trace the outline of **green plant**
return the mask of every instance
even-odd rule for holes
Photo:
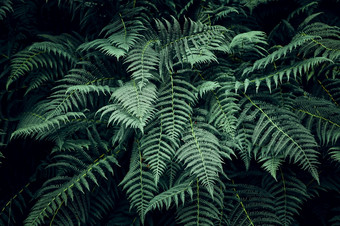
[[[1,34],[0,61],[1,106],[0,117],[0,144],[3,170],[17,171],[23,151],[30,152],[29,146],[36,149],[24,162],[29,165],[30,175],[22,178],[9,177],[10,185],[1,192],[0,224],[51,225],[176,225],[295,225],[317,220],[304,214],[307,202],[316,202],[318,195],[326,201],[332,200],[324,192],[338,192],[340,184],[335,172],[339,172],[340,120],[339,68],[340,64],[340,17],[332,15],[332,7],[338,7],[338,1],[275,1],[98,1],[49,1],[41,0],[27,1],[13,0],[0,3],[0,25],[8,34]],[[338,206],[331,204],[327,207],[330,214],[322,215],[318,220],[324,224],[339,224]],[[262,18],[261,9],[268,11],[269,18]],[[284,14],[279,14],[276,3],[284,8]],[[57,24],[64,23],[65,19],[68,25],[62,28]],[[24,150],[16,149],[21,143]],[[13,151],[18,157],[11,157]]]

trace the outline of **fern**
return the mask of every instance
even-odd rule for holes
[[[254,129],[252,137],[252,142],[262,147],[262,157],[270,156],[277,157],[289,157],[293,162],[298,163],[302,166],[302,169],[308,169],[312,176],[319,182],[319,178],[316,167],[317,163],[317,152],[316,150],[317,144],[310,132],[300,124],[296,116],[290,112],[284,109],[279,109],[267,103],[261,107],[252,100],[249,96],[245,95],[250,102],[249,107],[253,105],[256,109],[256,114],[261,114]],[[278,165],[276,164],[270,165],[275,168],[267,168],[274,178],[276,178],[275,172],[276,172]]]
[[[210,190],[209,192],[206,187],[201,187],[198,180],[197,181],[196,186],[193,190],[193,198],[191,202],[186,202],[185,206],[179,208],[177,212],[179,223],[186,225],[214,225],[214,221],[218,220],[219,216],[219,209],[223,204],[223,194],[217,185],[215,186],[213,192],[215,195],[214,199],[212,199]]]
[[[123,10],[123,14],[119,13],[117,15],[110,24],[106,26],[102,29],[101,33],[105,33],[104,39],[96,39],[92,41],[83,44],[78,47],[78,50],[82,50],[85,51],[91,49],[97,49],[101,52],[109,56],[113,56],[117,58],[124,57],[133,45],[134,47],[141,37],[139,33],[146,29],[145,28],[142,22],[137,19],[131,20],[127,20],[124,18],[132,18],[138,16],[142,9],[136,10]]]
[[[264,190],[256,186],[253,186],[249,184],[231,184],[229,189],[226,190],[225,198],[227,198],[225,202],[225,208],[224,212],[225,214],[223,219],[222,224],[235,225],[281,225],[281,223],[277,217],[275,213],[275,209],[273,201],[271,195]]]
[[[291,225],[294,220],[294,215],[298,213],[304,201],[308,198],[307,189],[304,183],[297,178],[295,174],[289,173],[285,173],[280,169],[280,176],[276,182],[273,178],[267,176],[263,179],[262,183],[264,188],[275,197],[274,199],[276,214],[279,218],[282,225]]]
[[[196,101],[196,97],[191,93],[196,90],[189,82],[184,80],[180,77],[175,77],[175,79],[173,75],[170,75],[170,81],[160,88],[159,93],[159,101],[156,106],[157,109],[160,109],[156,115],[162,122],[162,126],[164,126],[164,133],[174,139],[178,139],[183,131],[189,120],[189,116],[192,112],[192,106]]]
[[[30,214],[25,221],[25,225],[38,225],[45,222],[45,216],[50,217],[54,215],[58,208],[62,205],[66,205],[70,197],[72,201],[76,195],[81,195],[77,191],[84,193],[84,188],[86,188],[89,192],[90,188],[89,180],[98,185],[98,182],[96,178],[100,175],[102,177],[106,177],[103,168],[113,173],[113,170],[111,164],[118,164],[117,160],[112,156],[107,156],[91,164],[86,167],[79,170],[75,176],[71,178],[63,176],[55,177],[46,182],[44,186],[39,193],[40,198],[32,208]],[[74,167],[67,161],[66,163],[60,162],[57,166],[66,166],[72,168]],[[59,156],[61,157],[68,158],[68,156]],[[57,186],[56,187],[56,183],[61,185]]]
[[[111,98],[114,102],[114,104],[108,105],[100,109],[97,113],[102,112],[101,118],[107,113],[111,113],[108,122],[110,124],[121,123],[125,125],[126,127],[137,128],[143,132],[145,126],[148,121],[152,119],[153,113],[153,104],[157,96],[156,88],[151,82],[141,90],[139,89],[134,81],[132,81],[119,88],[112,94]]]
[[[196,176],[201,184],[205,187],[212,197],[214,196],[214,184],[218,177],[218,173],[222,171],[222,160],[219,148],[219,142],[217,138],[210,132],[200,128],[196,128],[193,123],[192,119],[190,117],[190,127],[184,132],[182,140],[184,141],[184,144],[178,149],[177,154],[177,158],[181,161],[185,163],[186,169],[190,170],[190,173]]]
[[[137,211],[138,212],[142,222],[144,221],[147,212],[148,204],[153,198],[157,190],[156,186],[155,186],[152,173],[148,170],[147,166],[143,161],[143,157],[140,151],[139,143],[137,143],[137,147],[132,154],[131,158],[131,162],[129,172],[125,176],[123,180],[119,185],[123,185],[123,189],[125,189],[131,204],[130,210],[133,206]]]
[[[3,1],[1,6],[0,7],[0,20],[4,20],[6,17],[8,13],[13,12],[12,1],[10,0],[6,0],[4,1]]]

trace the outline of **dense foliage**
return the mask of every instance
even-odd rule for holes
[[[278,225],[340,225],[340,38],[340,0],[254,0],[170,1],[48,0],[3,0],[0,4],[0,157],[0,225]]]

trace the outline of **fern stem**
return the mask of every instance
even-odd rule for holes
[[[198,226],[199,225],[200,213],[200,203],[199,188],[199,183],[198,179],[196,179],[197,183],[196,182],[197,190],[197,211],[196,220],[197,218],[196,222]]]
[[[250,217],[249,214],[248,214],[246,209],[240,197],[235,188],[235,186],[233,189],[236,194],[236,196],[238,199],[243,209],[244,213],[245,213],[247,218],[252,226],[255,226]],[[232,180],[232,184],[235,185],[234,182],[234,180]]]
[[[284,199],[284,220],[285,218],[284,222],[287,222],[287,203],[286,184],[282,170],[281,166],[280,168],[280,172],[282,180],[283,185]]]
[[[127,31],[124,20],[123,19],[121,13],[119,13],[119,15],[121,19],[122,24],[124,29],[124,42],[126,42],[127,32]]]
[[[339,105],[333,97],[329,91],[329,90],[326,89],[326,88],[319,79],[317,80],[319,84],[320,84],[323,89],[328,95],[334,103],[338,106],[339,106]]]
[[[64,199],[60,204],[56,211],[55,212],[50,222],[50,226],[52,226],[52,224],[59,210],[63,204],[64,203]]]

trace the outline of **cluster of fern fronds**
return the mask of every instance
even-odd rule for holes
[[[37,0],[31,1],[7,0],[0,3],[0,97],[1,101],[0,122],[0,171],[20,172],[20,157],[27,156],[29,176],[1,178],[0,225],[179,225],[292,225],[307,224],[311,221],[326,225],[340,225],[339,193],[340,181],[340,35],[339,1],[269,0],[229,1],[115,1],[79,0],[55,1]],[[323,213],[311,218],[312,213]]]

